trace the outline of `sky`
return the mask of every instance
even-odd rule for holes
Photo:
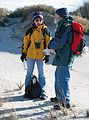
[[[0,0],[0,7],[2,8],[6,8],[13,11],[16,9],[21,7],[33,5],[44,4],[53,6],[55,8],[67,7],[69,11],[75,10],[77,8],[82,5],[83,5],[84,2],[88,0]]]

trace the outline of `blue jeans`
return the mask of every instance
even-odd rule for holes
[[[64,67],[60,66],[57,66],[55,73],[55,91],[56,97],[60,100],[62,100],[60,101],[66,104],[70,104],[70,74],[69,67],[68,66]]]
[[[38,72],[38,76],[39,82],[41,86],[42,90],[42,95],[45,94],[46,94],[45,88],[46,90],[45,86],[46,88],[46,83],[44,75],[43,64],[43,60],[39,60],[33,59],[28,58],[27,61],[27,73],[25,81],[25,90],[26,88],[30,83],[32,78],[35,65],[35,62],[37,64]]]

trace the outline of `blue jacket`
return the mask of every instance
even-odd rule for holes
[[[71,24],[73,21],[74,20],[70,17],[69,17],[67,18],[66,18],[62,20],[58,23],[58,25],[57,29],[55,33],[55,37],[53,38],[52,39],[49,44],[48,47],[50,49],[54,49],[56,51],[56,55],[53,62],[53,65],[58,66],[67,66],[70,62],[71,47],[70,45],[72,41],[73,36],[73,32],[72,29]]]

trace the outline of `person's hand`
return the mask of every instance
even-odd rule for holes
[[[42,51],[46,54],[44,55],[55,55],[55,53],[56,55],[55,50],[46,48],[47,49],[45,49]]]
[[[50,49],[47,48],[42,51],[46,54],[44,55],[50,55]]]
[[[49,60],[49,55],[46,55],[43,59],[43,60],[46,64]]]
[[[27,61],[26,56],[23,52],[20,58],[23,63],[25,59],[26,62]]]

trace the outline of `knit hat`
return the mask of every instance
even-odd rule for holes
[[[43,15],[39,12],[35,12],[33,15],[32,20],[33,18],[33,22],[36,18],[40,18],[43,19]]]
[[[64,18],[69,16],[69,14],[67,8],[59,8],[61,9],[57,9],[55,13],[59,15],[60,17]]]

